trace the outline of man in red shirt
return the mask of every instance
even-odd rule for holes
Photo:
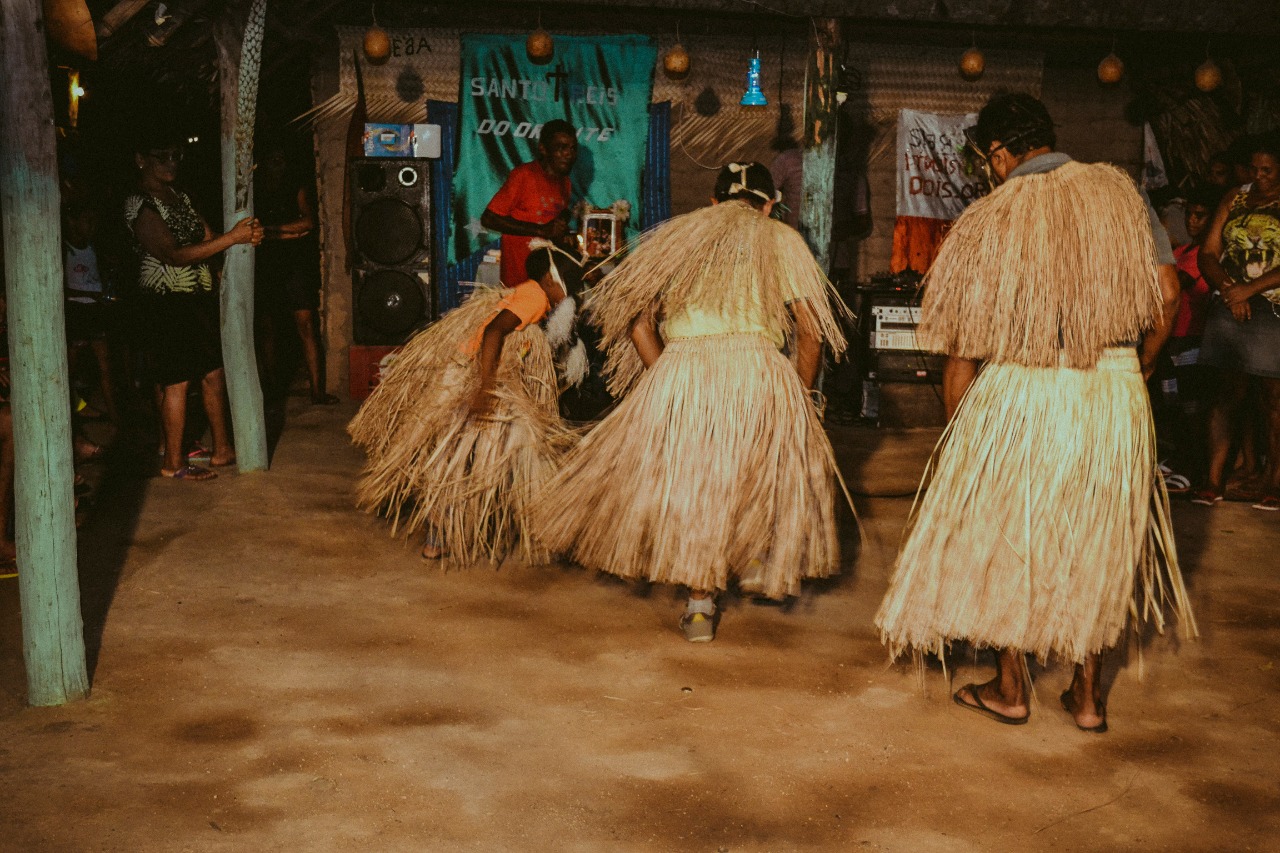
[[[483,228],[501,233],[501,282],[511,288],[526,280],[525,262],[529,254],[529,244],[532,238],[546,239],[573,251],[568,212],[571,191],[569,175],[577,159],[578,149],[576,130],[568,121],[557,119],[544,123],[538,142],[538,159],[515,167],[487,207],[480,220]]]

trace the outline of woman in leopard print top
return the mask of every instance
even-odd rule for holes
[[[255,218],[243,218],[228,233],[216,234],[194,208],[188,196],[175,188],[182,152],[180,135],[159,129],[141,138],[135,149],[135,162],[139,171],[139,191],[126,200],[125,213],[141,259],[140,288],[147,349],[153,377],[162,390],[161,414],[164,448],[161,474],[170,478],[202,480],[217,476],[210,470],[187,465],[183,444],[187,391],[190,381],[199,379],[214,443],[211,464],[216,467],[234,464],[235,454],[229,438],[225,380],[221,357],[218,298],[208,260],[234,244],[260,244],[264,230]]]

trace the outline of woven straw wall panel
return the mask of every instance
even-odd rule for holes
[[[980,80],[969,82],[961,77],[957,68],[961,51],[915,45],[859,44],[849,45],[847,64],[859,75],[862,84],[851,91],[844,108],[859,123],[869,124],[874,131],[867,164],[867,178],[872,201],[873,232],[859,247],[856,272],[861,278],[888,269],[896,211],[896,159],[891,155],[896,141],[897,115],[904,108],[947,114],[960,114],[978,111],[992,95],[1002,91],[1021,91],[1040,97],[1043,77],[1043,55],[1033,52],[986,51],[986,69]]]

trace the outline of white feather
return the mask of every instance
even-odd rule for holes
[[[589,364],[584,342],[580,340],[566,354],[562,367],[562,378],[567,386],[577,386],[585,379],[589,371]]]
[[[553,349],[559,349],[568,344],[572,337],[576,315],[577,306],[575,300],[571,297],[566,296],[553,310],[551,314],[544,322],[544,333]]]

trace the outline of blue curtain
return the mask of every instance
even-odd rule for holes
[[[438,310],[441,315],[459,305],[463,295],[460,282],[474,281],[480,264],[487,249],[498,247],[497,241],[455,264],[447,264],[453,184],[457,155],[457,132],[459,109],[456,103],[427,100],[427,121],[441,126],[441,157],[431,162],[431,180],[433,274],[436,284]]]
[[[670,145],[671,113],[671,102],[651,104],[649,112],[649,125],[645,164],[642,176],[642,198],[640,216],[640,226],[646,230],[670,218],[671,212]]]
[[[447,263],[454,172],[456,166],[459,107],[456,103],[428,100],[427,105],[427,121],[441,126],[441,157],[430,163],[432,219],[432,264],[439,314],[458,306],[463,295],[460,282],[474,281],[486,250],[482,250],[454,264]],[[650,105],[648,135],[641,190],[640,226],[646,229],[671,218],[670,149],[671,103],[665,102]],[[496,241],[485,248],[495,248],[499,245]]]

